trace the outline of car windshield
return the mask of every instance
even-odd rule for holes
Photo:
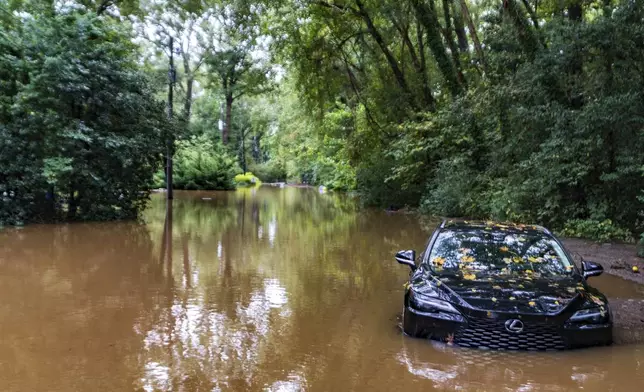
[[[447,230],[440,233],[433,246],[428,260],[433,271],[437,273],[450,273],[461,272],[466,279],[474,279],[481,275],[518,275],[535,277],[554,277],[572,274],[573,266],[563,250],[555,240],[549,236],[536,232],[515,233],[511,232],[490,232],[482,230]]]

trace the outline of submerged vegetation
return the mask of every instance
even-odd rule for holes
[[[9,224],[54,220],[107,219],[136,216],[143,206],[150,186],[163,187],[166,144],[173,153],[175,189],[229,189],[252,182],[244,173],[252,172],[263,182],[292,182],[326,186],[330,189],[357,191],[365,204],[393,208],[412,206],[429,215],[460,216],[541,223],[568,235],[623,240],[637,239],[644,228],[644,3],[631,0],[481,0],[334,0],[293,2],[284,0],[114,1],[0,0],[0,223]],[[168,74],[175,91],[168,106]],[[168,72],[172,53],[175,71]],[[167,105],[175,116],[168,121]]]

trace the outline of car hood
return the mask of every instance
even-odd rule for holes
[[[497,278],[486,278],[478,280],[467,280],[459,275],[438,278],[443,291],[451,302],[478,309],[500,312],[512,312],[528,314],[555,314],[560,312],[570,304],[576,297],[583,297],[587,288],[579,277],[574,276],[555,279]]]

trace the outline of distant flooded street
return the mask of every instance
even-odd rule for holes
[[[390,391],[473,390],[496,391],[640,390],[644,382],[644,345],[639,344],[550,353],[515,353],[475,351],[402,336],[398,326],[404,283],[409,270],[395,263],[393,255],[398,249],[423,249],[431,228],[423,228],[414,216],[359,208],[356,201],[344,195],[318,193],[315,189],[261,187],[233,192],[177,192],[168,215],[163,194],[153,195],[144,223],[106,223],[30,226],[0,230],[0,391]],[[644,297],[643,287],[609,275],[590,281],[612,299],[641,301]]]

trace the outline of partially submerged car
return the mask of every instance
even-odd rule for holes
[[[587,284],[587,278],[601,274],[604,269],[599,265],[582,259],[580,271],[559,240],[543,227],[478,221],[449,220],[444,222],[435,230],[417,264],[415,252],[411,250],[397,252],[396,260],[412,269],[405,293],[402,325],[404,333],[411,336],[435,339],[460,346],[496,350],[556,350],[612,343],[612,319],[606,296]]]

